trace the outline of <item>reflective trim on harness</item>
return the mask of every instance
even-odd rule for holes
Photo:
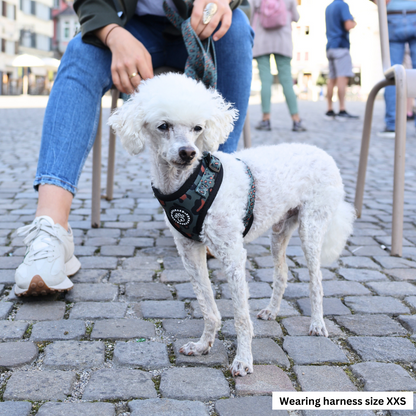
[[[205,217],[216,196],[222,182],[223,176],[223,167],[221,161],[216,157],[205,151],[199,165],[178,191],[168,195],[161,194],[159,190],[152,186],[153,191],[155,195],[165,212],[169,221],[175,229],[187,238],[197,241],[201,241],[200,235]],[[243,221],[245,229],[243,233],[244,237],[250,229],[253,222],[253,213],[255,198],[255,187],[253,175],[246,164],[246,172],[250,178],[250,188],[246,212]]]

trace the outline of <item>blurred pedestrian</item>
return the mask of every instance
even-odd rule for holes
[[[255,37],[253,51],[253,56],[257,61],[261,83],[261,91],[262,119],[255,128],[259,130],[271,130],[270,116],[271,98],[271,93],[273,81],[273,76],[270,69],[270,59],[272,55],[275,60],[278,72],[279,81],[283,88],[284,95],[293,121],[292,130],[296,132],[306,131],[303,125],[298,112],[297,99],[293,87],[293,80],[291,70],[292,48],[293,50],[291,27],[291,21],[299,21],[299,14],[297,10],[297,4],[296,0],[273,0],[284,9],[279,12],[286,14],[286,19],[283,19],[283,24],[273,28],[267,28],[263,27],[261,16],[261,12],[262,0],[250,0],[253,9],[252,22],[252,26],[255,32]]]
[[[356,23],[350,12],[349,7],[343,0],[334,0],[325,10],[327,43],[326,48],[327,56],[329,63],[329,73],[327,87],[327,94],[328,110],[325,116],[329,119],[337,119],[341,121],[359,118],[346,112],[345,105],[346,88],[350,77],[354,75],[352,71],[352,63],[350,53],[349,31],[355,27]],[[333,110],[333,106],[332,101],[334,86],[337,86],[339,103],[339,113],[336,114]]]
[[[405,44],[408,43],[410,48],[410,56],[413,68],[416,68],[416,1],[410,0],[386,0],[387,7],[388,29],[391,65],[402,64],[405,56]],[[396,90],[395,86],[387,86],[384,93],[386,107],[385,114],[385,127],[383,131],[377,133],[379,137],[395,138],[396,102]]]

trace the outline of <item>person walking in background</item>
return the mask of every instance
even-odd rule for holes
[[[405,44],[409,43],[411,61],[413,68],[416,68],[416,0],[386,0],[387,6],[388,29],[391,65],[402,64],[404,60],[405,52]],[[385,118],[385,129],[378,133],[378,137],[395,138],[396,101],[396,90],[395,86],[386,86],[384,94],[386,107]]]
[[[353,76],[350,52],[349,31],[355,27],[356,23],[350,12],[349,7],[343,0],[334,0],[325,10],[327,43],[326,49],[329,66],[329,73],[327,87],[327,94],[328,110],[325,116],[329,119],[337,119],[341,121],[358,118],[358,116],[354,116],[348,113],[345,108],[345,101],[346,89],[349,78]],[[332,101],[334,86],[338,86],[339,112],[337,115],[333,110]]]
[[[273,54],[277,67],[280,84],[282,85],[284,94],[293,123],[292,130],[296,132],[306,131],[299,116],[297,102],[297,98],[293,89],[293,81],[291,71],[291,64],[293,44],[292,43],[291,22],[299,20],[296,0],[273,0],[279,2],[283,9],[281,12],[286,14],[286,18],[282,25],[274,28],[263,28],[261,17],[261,4],[263,0],[250,0],[253,12],[252,21],[252,26],[255,32],[255,36],[253,50],[253,57],[257,60],[261,85],[261,102],[263,115],[262,119],[255,128],[259,130],[271,130],[270,116],[271,98],[271,92],[273,80],[273,76],[270,69],[270,58]]]

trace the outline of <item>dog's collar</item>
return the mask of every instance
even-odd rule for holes
[[[197,241],[201,241],[200,235],[205,217],[216,196],[222,182],[223,176],[223,167],[221,161],[216,157],[205,151],[201,160],[198,166],[192,174],[186,181],[179,190],[169,195],[162,194],[158,189],[152,186],[153,192],[164,210],[170,223],[172,224],[174,228],[187,238]],[[253,213],[255,198],[255,187],[253,175],[246,164],[246,172],[250,178],[250,189],[249,193],[246,213],[243,219],[244,227],[243,237],[247,234],[251,227],[253,220]]]

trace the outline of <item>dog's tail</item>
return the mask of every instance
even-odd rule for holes
[[[342,199],[338,205],[328,226],[328,228],[324,236],[321,254],[321,263],[324,265],[328,265],[337,260],[345,246],[348,237],[352,234],[353,228],[353,223],[356,217],[355,210],[353,206]]]

